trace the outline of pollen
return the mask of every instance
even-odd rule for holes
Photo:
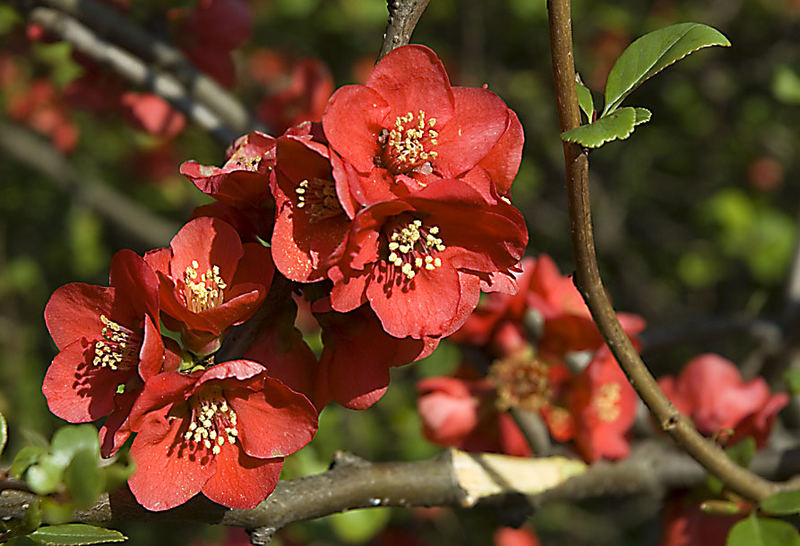
[[[114,371],[131,365],[135,365],[138,360],[138,354],[142,341],[141,336],[101,314],[100,319],[104,326],[101,331],[102,339],[97,340],[94,345],[94,355],[92,363],[96,366],[108,368]]]
[[[298,199],[296,207],[305,210],[311,223],[315,223],[343,214],[343,210],[340,206],[333,181],[328,179],[314,178],[301,181],[295,190]]]
[[[196,313],[216,307],[223,303],[224,299],[224,290],[227,286],[220,274],[220,268],[215,264],[204,273],[198,275],[199,263],[194,259],[184,272],[184,278],[185,290],[184,294],[187,305],[191,311]]]
[[[192,444],[195,449],[202,447],[211,451],[213,455],[219,454],[226,441],[231,444],[235,444],[239,434],[237,426],[237,414],[228,404],[221,391],[217,389],[192,398],[190,402],[192,411],[191,420],[186,431],[183,436],[184,440]]]
[[[379,142],[383,147],[382,156],[375,161],[395,174],[407,173],[417,168],[422,167],[437,158],[438,153],[432,149],[438,144],[439,133],[433,129],[436,123],[436,118],[426,118],[424,110],[419,110],[416,116],[411,112],[396,118],[392,127],[384,130],[379,138]]]
[[[608,383],[601,386],[597,395],[594,399],[593,404],[600,420],[608,422],[614,422],[620,417],[621,413],[620,403],[621,397],[621,386],[617,383]]]
[[[552,391],[548,375],[548,366],[529,351],[521,351],[503,359],[495,361],[489,369],[489,378],[496,387],[498,395],[496,405],[501,412],[513,408],[519,408],[534,412],[538,411],[552,399]]]
[[[389,263],[399,269],[400,273],[411,281],[421,269],[432,271],[442,265],[441,258],[434,254],[446,249],[442,239],[438,237],[439,231],[438,226],[425,227],[420,219],[415,219],[407,224],[394,230],[389,238],[388,248],[389,252],[387,259]]]

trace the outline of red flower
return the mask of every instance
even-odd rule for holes
[[[629,454],[630,448],[626,435],[632,426],[635,419],[638,397],[609,350],[604,347],[597,352],[594,358],[570,385],[568,397],[568,407],[575,423],[575,444],[586,461],[593,462],[601,458],[614,459],[624,458]]]
[[[386,334],[372,311],[366,306],[362,306],[348,313],[318,312],[316,316],[322,328],[322,336],[324,347],[320,360],[320,367],[314,399],[318,405],[323,405],[332,399],[344,406],[353,409],[365,409],[379,400],[387,390],[390,380],[390,368],[404,365],[430,355],[439,343],[437,339],[427,338],[423,340],[409,338],[399,339]]]
[[[243,209],[261,208],[270,199],[269,180],[275,165],[276,139],[265,133],[255,131],[236,140],[228,150],[226,163],[221,168],[203,165],[193,161],[187,161],[181,165],[180,172],[190,180],[202,191],[220,202]]]
[[[662,516],[662,529],[661,546],[724,546],[729,532],[733,525],[743,518],[743,514],[728,515],[710,514],[703,511],[700,507],[700,500],[688,493],[678,493],[668,496]]]
[[[465,379],[453,377],[433,377],[417,382],[417,390],[419,395],[418,408],[422,421],[424,437],[437,445],[457,447],[467,451],[504,453],[517,456],[531,456],[531,451],[524,437],[508,414],[497,410],[495,388],[491,381],[484,379]]]
[[[788,403],[788,395],[781,393],[772,395],[764,378],[757,378],[747,382],[743,381],[739,371],[733,363],[716,354],[702,354],[688,362],[677,378],[666,376],[659,379],[659,385],[678,410],[692,419],[697,429],[703,434],[710,435],[726,429],[734,429],[734,439],[749,435],[754,436],[759,447],[765,443],[778,412]]]
[[[151,378],[131,414],[133,429],[138,433],[129,451],[138,468],[129,481],[130,489],[140,504],[150,510],[165,510],[181,504],[201,492],[212,501],[234,509],[252,509],[273,491],[277,483],[284,457],[300,449],[310,441],[317,429],[317,413],[308,400],[265,374],[265,367],[255,362],[240,360],[219,364],[206,370],[187,375],[176,372],[166,372]]]
[[[158,281],[156,275],[139,256],[128,250],[122,250],[112,258],[109,287],[72,283],[62,286],[53,293],[45,309],[45,321],[52,337],[60,351],[47,370],[42,389],[51,412],[70,422],[88,422],[109,415],[101,433],[104,455],[114,453],[130,433],[124,422],[131,404],[142,387],[142,381],[159,372],[164,361],[165,349],[158,327]]]
[[[259,105],[258,114],[276,133],[305,121],[319,122],[330,97],[334,90],[334,84],[333,79],[326,65],[316,58],[306,58],[298,61],[293,68],[289,85],[284,89],[267,98]]]
[[[353,221],[338,263],[329,269],[328,276],[334,283],[331,299],[332,307],[341,313],[353,310],[367,301],[382,323],[384,330],[392,336],[421,338],[446,336],[458,329],[477,304],[480,291],[515,290],[509,269],[515,266],[527,243],[527,233],[522,215],[514,208],[502,202],[489,206],[475,190],[455,180],[438,180],[419,191],[406,197],[375,204],[360,211]]]
[[[540,546],[540,542],[536,534],[530,526],[525,526],[517,529],[509,527],[501,527],[496,530],[493,535],[493,540],[494,546]]]
[[[129,91],[123,93],[120,97],[120,102],[129,119],[134,125],[150,134],[167,138],[173,138],[183,130],[186,120],[183,114],[173,109],[166,100],[155,94],[149,93],[138,93]]]
[[[300,136],[287,134],[278,139],[277,150],[278,162],[273,193],[276,203],[276,216],[272,239],[272,252],[276,267],[289,279],[299,282],[314,282],[325,279],[325,274],[330,263],[330,257],[343,242],[350,222],[338,200],[329,161],[327,148],[307,135]]]
[[[367,205],[422,188],[433,178],[460,178],[478,167],[490,178],[496,192],[488,191],[483,194],[492,201],[496,193],[507,196],[520,163],[523,140],[522,128],[516,116],[498,96],[484,88],[451,87],[446,71],[433,51],[421,45],[411,45],[398,48],[388,54],[375,66],[365,84],[341,87],[331,98],[322,119],[325,132],[331,147],[342,159],[341,165],[334,160],[335,180],[360,203]]]
[[[172,330],[180,332],[185,347],[198,354],[207,354],[218,349],[220,336],[232,325],[237,325],[250,318],[265,297],[274,272],[269,250],[259,243],[241,243],[239,236],[231,226],[216,218],[202,217],[189,221],[172,239],[170,247],[149,251],[144,258],[158,274],[160,281],[160,295],[164,324]]]

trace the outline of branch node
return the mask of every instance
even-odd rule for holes
[[[676,428],[680,422],[681,416],[680,412],[675,412],[666,419],[661,422],[661,429],[666,432],[668,432]]]
[[[339,450],[334,453],[329,469],[351,467],[360,467],[369,466],[370,462],[352,453],[345,451]]]
[[[253,546],[262,546],[271,543],[277,530],[275,527],[267,526],[248,530],[250,541]]]

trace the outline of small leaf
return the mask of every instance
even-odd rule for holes
[[[627,138],[633,131],[636,119],[636,112],[634,108],[626,107],[618,110],[612,114],[599,119],[593,123],[576,128],[562,133],[561,137],[564,141],[577,143],[588,148],[597,148],[610,141]]]
[[[652,116],[652,112],[645,108],[639,107],[635,107],[635,117],[634,126],[636,126],[649,122]]]
[[[731,460],[740,466],[748,468],[756,450],[756,445],[755,440],[752,436],[748,436],[736,444],[725,449],[726,453]]]
[[[25,474],[25,480],[33,492],[42,495],[46,495],[55,492],[59,485],[63,474],[63,467],[49,455],[40,460],[40,462],[28,468]]]
[[[86,424],[77,426],[65,426],[56,431],[52,438],[51,447],[51,452],[56,460],[64,468],[69,464],[73,457],[78,451],[85,450],[92,451],[99,458],[99,441],[97,429],[93,425]]]
[[[800,536],[794,526],[784,521],[757,517],[754,512],[751,516],[735,524],[728,535],[726,546],[800,546]]]
[[[7,442],[7,423],[5,418],[0,411],[0,457],[3,452]]]
[[[76,453],[64,473],[64,480],[73,502],[78,509],[87,508],[93,504],[104,488],[104,475],[98,467],[98,459],[92,450],[83,449]]]
[[[760,508],[765,512],[776,515],[786,515],[800,513],[800,490],[779,492],[769,497],[760,503]]]
[[[576,72],[576,83],[579,106],[587,118],[587,123],[591,123],[593,121],[594,107],[593,98],[591,92],[583,83],[579,75]]]
[[[728,39],[718,31],[708,26],[696,23],[682,23],[663,28],[647,34],[634,41],[619,57],[610,72],[606,84],[604,116],[616,110],[627,96],[645,81],[665,68],[689,54],[699,49],[716,45],[730,46]]]
[[[12,463],[10,470],[11,475],[19,479],[21,479],[26,470],[31,466],[37,463],[39,460],[46,452],[44,448],[37,446],[25,446],[17,454]]]
[[[128,538],[118,531],[85,524],[64,524],[60,525],[49,526],[40,528],[29,536],[30,538],[42,544],[51,545],[89,545],[113,542],[123,542]]]

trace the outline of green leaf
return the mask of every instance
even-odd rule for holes
[[[784,379],[787,384],[791,394],[794,395],[800,394],[800,368],[795,369],[791,369],[786,371],[784,375]]]
[[[663,28],[647,34],[634,41],[620,56],[610,71],[606,84],[604,117],[617,109],[625,98],[646,80],[687,55],[699,49],[716,45],[730,46],[728,39],[718,31],[708,26],[696,23],[682,23]]]
[[[769,497],[761,502],[760,507],[764,512],[776,515],[786,515],[800,513],[800,490],[779,492]]]
[[[635,117],[634,126],[636,126],[649,122],[652,116],[652,112],[645,108],[639,107],[635,107]]]
[[[10,470],[11,475],[19,479],[21,479],[26,470],[31,466],[37,463],[42,456],[46,453],[45,449],[39,446],[25,446],[17,454],[12,463]]]
[[[726,453],[731,460],[740,466],[748,468],[756,450],[756,445],[755,440],[752,436],[748,436],[736,444],[725,449]]]
[[[5,418],[0,411],[0,455],[1,457],[7,442],[7,423]]]
[[[87,424],[75,426],[65,426],[56,431],[52,438],[51,447],[51,451],[55,459],[65,468],[70,462],[75,454],[82,450],[88,450],[95,454],[99,458],[99,439],[97,430],[94,426]]]
[[[63,474],[63,468],[57,460],[50,456],[46,456],[40,460],[40,462],[28,468],[25,474],[25,480],[33,492],[42,495],[46,495],[55,492],[59,485]]]
[[[49,545],[89,545],[113,542],[123,542],[128,538],[118,531],[85,524],[65,524],[42,527],[29,536],[38,543]]]
[[[726,546],[800,546],[800,536],[794,526],[784,521],[756,517],[754,512],[751,516],[735,524],[728,535]]]
[[[78,509],[87,508],[93,504],[104,488],[104,475],[98,467],[98,459],[94,452],[84,448],[76,453],[64,473],[64,480],[73,502]]]
[[[610,141],[627,138],[633,132],[636,120],[636,110],[630,107],[626,107],[618,110],[612,114],[599,119],[593,123],[576,128],[562,133],[561,137],[564,141],[577,143],[588,148],[597,148]]]
[[[343,542],[350,544],[361,544],[369,540],[379,533],[386,525],[390,519],[391,511],[387,508],[371,508],[367,509],[350,510],[346,512],[333,515],[329,517],[329,521],[337,537]]]
[[[587,118],[587,123],[591,123],[593,120],[594,107],[593,98],[591,92],[583,83],[578,73],[576,75],[576,83],[579,106]]]

